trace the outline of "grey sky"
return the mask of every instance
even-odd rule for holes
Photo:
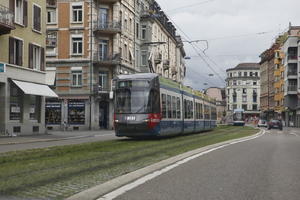
[[[287,29],[290,21],[294,25],[300,25],[300,0],[201,0],[157,0],[163,9],[171,19],[193,40],[209,40],[209,48],[205,53],[210,57],[206,59],[210,65],[221,77],[226,77],[225,70],[236,66],[239,62],[259,62],[259,56],[265,49],[269,48],[277,35]],[[213,73],[205,63],[199,58],[194,50],[189,44],[185,44],[185,48],[188,56],[193,58],[190,60],[186,60],[187,64],[187,76],[184,84],[189,85],[196,89],[200,89],[210,86],[216,86],[223,87],[224,85],[217,75],[209,78],[208,74]],[[203,49],[206,47],[205,43],[201,42],[196,45]],[[187,39],[185,35],[179,30],[177,30],[180,35]],[[202,2],[202,4],[189,7],[185,6],[196,4]],[[181,7],[186,7],[182,9],[176,9]],[[208,86],[203,84],[208,82]]]

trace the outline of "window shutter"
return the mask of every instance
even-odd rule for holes
[[[33,69],[33,46],[30,42],[29,44],[29,59],[28,57],[29,61],[29,66],[27,66],[31,69]]]
[[[45,71],[45,52],[44,48],[41,48],[41,66],[40,64],[41,68],[40,70],[42,71]]]
[[[10,37],[9,38],[9,63],[11,64],[15,64],[14,61],[14,46],[15,48],[14,42],[14,38]]]
[[[15,0],[9,0],[9,3],[10,11],[14,13],[12,14],[15,14]],[[15,21],[14,18],[13,21]]]
[[[26,28],[28,25],[28,1],[26,0],[24,0],[23,5],[23,24]]]
[[[37,19],[37,30],[40,31],[41,31],[41,8],[37,7],[37,17],[36,15]]]
[[[19,45],[19,50],[18,48],[19,54],[18,53],[19,57],[20,58],[16,58],[19,59],[18,62],[18,63],[21,67],[23,64],[23,41],[18,40],[20,41],[18,41]]]

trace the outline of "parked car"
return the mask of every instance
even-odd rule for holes
[[[269,131],[271,129],[277,129],[282,130],[283,128],[282,122],[279,120],[271,120],[270,122],[269,120],[268,127]]]
[[[267,127],[268,125],[267,126],[267,121],[265,120],[261,120],[263,119],[259,120],[257,126],[260,127]]]

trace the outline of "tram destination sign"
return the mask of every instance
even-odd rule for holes
[[[4,63],[0,63],[0,73],[4,73],[5,71],[6,65]]]

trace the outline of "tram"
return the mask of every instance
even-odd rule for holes
[[[217,116],[215,100],[198,91],[193,90],[190,88],[168,79],[163,78],[156,74],[152,73],[140,73],[129,75],[120,75],[114,80],[115,86],[115,103],[114,124],[116,136],[121,137],[149,137],[154,136],[154,137],[175,135],[191,133],[197,133],[202,131],[211,130],[216,127],[216,120]]]
[[[233,125],[236,126],[244,126],[245,124],[245,122],[244,109],[234,109],[233,116]]]

